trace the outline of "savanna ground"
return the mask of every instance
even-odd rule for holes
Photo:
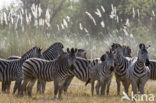
[[[123,88],[121,88],[121,96],[116,96],[116,85],[115,78],[113,78],[110,88],[110,95],[108,96],[100,96],[102,97],[97,96],[95,92],[93,93],[95,94],[93,98],[91,95],[90,87],[90,83],[88,86],[85,86],[85,83],[75,78],[74,79],[71,84],[69,88],[67,93],[65,95],[63,92],[63,100],[53,100],[53,82],[51,82],[47,83],[45,94],[44,96],[40,95],[36,95],[36,83],[33,89],[33,93],[32,98],[25,96],[21,98],[14,97],[11,93],[9,94],[4,94],[0,93],[0,103],[44,103],[42,102],[47,103],[126,103],[124,102],[130,103],[130,101],[121,99],[123,95],[122,92],[123,92]],[[156,81],[148,81],[145,87],[145,93],[153,94],[156,98],[156,86],[155,87]],[[15,83],[12,83],[11,87],[11,91],[12,91],[13,85]],[[144,101],[144,103],[146,103],[148,102],[146,101]],[[155,103],[156,101],[156,100],[152,102]],[[143,102],[136,102],[139,103],[143,103]]]

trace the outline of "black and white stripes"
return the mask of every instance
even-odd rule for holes
[[[34,84],[36,79],[37,79],[45,81],[54,81],[54,89],[55,87],[54,93],[54,97],[55,99],[57,94],[59,90],[59,93],[58,98],[61,98],[62,91],[63,87],[62,87],[65,80],[68,76],[70,76],[69,70],[71,70],[75,68],[73,65],[73,64],[75,61],[75,56],[77,52],[77,49],[74,50],[73,47],[70,52],[68,48],[67,51],[67,53],[64,53],[60,55],[57,59],[50,61],[39,59],[34,58],[30,59],[29,59],[25,62],[23,64],[22,68],[23,72],[23,76],[24,82],[22,86],[22,90],[26,90],[25,89],[27,86],[28,82],[30,82],[28,86],[28,95],[31,96],[32,88]]]
[[[150,71],[148,67],[150,63],[149,60],[148,53],[147,49],[149,48],[147,47],[143,44],[140,44],[139,47],[138,57],[137,58],[132,60],[132,62],[131,62],[127,72],[127,76],[130,80],[132,85],[132,89],[135,95],[138,92],[136,91],[140,91],[141,94],[144,94],[144,87],[147,81],[150,77]]]
[[[117,85],[117,95],[120,95],[120,84],[121,86],[120,82],[122,82],[123,85],[126,93],[128,93],[128,90],[130,82],[127,80],[126,74],[128,67],[130,59],[129,57],[129,59],[124,56],[124,51],[123,47],[119,44],[115,43],[113,43],[112,47],[111,45],[112,49],[112,50],[116,52],[115,59],[115,74]],[[128,56],[130,55],[129,53]]]
[[[17,81],[16,82],[14,87],[13,94],[15,94],[15,92],[17,89],[20,90],[20,84],[22,80],[22,69],[21,67],[24,61],[29,58],[34,57],[42,57],[41,53],[41,49],[37,47],[33,47],[32,49],[27,52],[19,59],[12,60],[8,60],[0,59],[0,72],[1,76],[0,77],[0,81],[5,82],[15,81],[13,80]]]

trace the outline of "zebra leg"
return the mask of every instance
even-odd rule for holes
[[[18,89],[18,85],[19,85],[17,81],[15,81],[15,84],[13,90],[13,94],[14,96],[17,89]]]
[[[65,88],[63,88],[65,93],[66,91],[67,93],[67,90],[70,84],[71,84],[71,80],[72,81],[74,76],[71,76],[66,79],[63,87]]]
[[[117,79],[116,78],[117,88],[117,94],[119,97],[120,93],[120,85],[121,85],[119,80]]]
[[[132,90],[134,94],[137,94],[137,85],[136,81],[132,80]]]
[[[23,96],[23,93],[26,94],[26,87],[29,81],[28,80],[24,80],[22,86],[21,84],[21,89],[20,93],[21,91],[20,95]]]
[[[96,85],[96,91],[97,95],[99,95],[99,91],[100,85],[99,80]]]
[[[18,96],[20,96],[21,88],[21,84],[22,80],[21,79],[18,83]]]
[[[42,96],[44,94],[46,85],[46,81],[42,81],[41,85],[42,87]]]
[[[125,92],[128,96],[128,85],[126,80],[122,81],[122,83],[124,87]]]
[[[8,81],[6,91],[7,93],[11,93],[10,92],[11,81]]]
[[[34,85],[36,80],[34,79],[32,80],[31,80],[28,86],[28,96],[31,97],[32,95],[32,89]]]
[[[141,83],[139,85],[139,90],[141,94],[144,94],[144,88],[146,81],[141,81]]]
[[[62,94],[63,86],[64,85],[60,86],[59,90],[58,99],[61,100],[62,100],[62,95],[61,97]]]
[[[41,80],[38,80],[37,83],[37,89],[36,94],[41,94]]]
[[[54,80],[54,98],[52,99],[56,99],[57,94],[58,92],[59,86],[57,82],[57,81]]]
[[[101,84],[101,96],[105,95],[105,93],[106,83],[104,82],[102,83]]]
[[[5,92],[6,86],[5,87],[6,81],[2,81],[2,92]]]
[[[91,93],[93,97],[94,94],[94,81],[91,81]]]
[[[106,93],[107,91],[107,97],[109,94],[109,90],[111,82],[111,80],[108,80],[107,85],[107,89]]]

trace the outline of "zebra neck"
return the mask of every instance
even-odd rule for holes
[[[29,58],[30,58],[30,55],[25,55],[23,58],[22,56],[20,60],[22,61],[20,62],[23,62]]]
[[[49,60],[53,60],[57,58],[59,54],[58,51],[60,50],[56,48],[51,48],[53,49],[49,49],[44,52],[43,52],[42,56],[43,54],[44,59]]]
[[[117,55],[116,64],[119,66],[123,64],[124,57],[120,55]]]
[[[109,67],[106,65],[104,65],[103,68],[103,72],[107,74],[111,74],[113,72],[111,72]]]

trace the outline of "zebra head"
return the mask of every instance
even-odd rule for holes
[[[123,49],[121,45],[117,43],[113,43],[111,47],[111,49],[114,53],[115,51],[115,58],[118,56],[124,56],[123,53]]]
[[[104,62],[107,68],[105,69],[109,69],[107,70],[112,72],[114,69],[114,53],[111,49],[110,51],[108,51],[104,54],[102,55],[100,59],[101,59],[102,62]]]
[[[33,48],[26,52],[21,58],[26,59],[35,57],[38,58],[43,58],[42,53],[41,55],[41,51],[42,49],[38,47],[33,47]]]
[[[74,64],[76,60],[77,51],[76,47],[75,50],[73,47],[70,51],[69,48],[67,48],[67,51],[68,57],[67,61],[69,65],[71,70],[73,70],[75,68]]]
[[[132,51],[130,47],[125,45],[121,46],[123,47],[123,55],[126,57],[132,57],[131,54]]]
[[[113,43],[111,47],[113,51],[117,49],[118,48],[119,49],[120,47],[120,54],[126,57],[133,57],[131,55],[131,51],[132,51],[130,47],[125,45],[121,45],[117,43]],[[119,50],[118,49],[118,51],[119,51]]]
[[[139,50],[138,55],[138,59],[144,63],[145,63],[146,66],[149,66],[150,62],[149,61],[148,51],[147,50],[150,46],[150,45],[146,47],[145,44],[141,43],[140,45],[139,43]]]
[[[61,42],[57,42],[53,44],[48,48],[53,49],[54,52],[55,50],[58,54],[59,55],[65,52],[63,50],[64,47],[62,43]]]
[[[79,57],[87,59],[86,52],[84,49],[79,49],[76,51],[78,51],[76,56]]]

